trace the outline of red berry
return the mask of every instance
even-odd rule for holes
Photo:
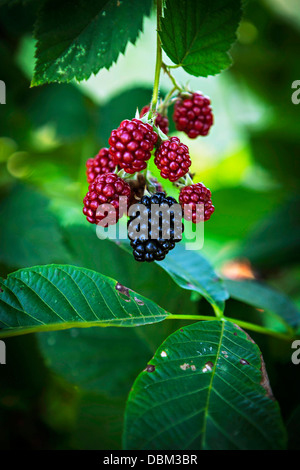
[[[145,169],[147,165],[146,161],[150,159],[152,150],[157,141],[158,137],[157,133],[153,131],[152,126],[137,119],[127,120],[122,121],[118,129],[112,131],[109,140],[110,147],[109,152],[115,165],[118,165],[128,173],[132,174]]]
[[[159,113],[157,113],[155,121],[155,125],[165,134],[167,135],[169,131],[169,121],[167,117]],[[140,113],[140,117],[144,116],[149,110],[150,108],[149,104],[148,106],[143,107]]]
[[[170,139],[162,142],[160,146],[155,153],[155,159],[154,161],[159,170],[161,170],[160,174],[163,178],[168,179],[174,183],[176,181],[187,173],[191,164],[188,147],[182,143],[180,141],[177,137],[171,137]]]
[[[96,177],[94,181],[89,186],[89,190],[83,201],[84,205],[83,212],[89,222],[95,224],[107,227],[109,225],[115,224],[124,213],[120,212],[119,203],[119,196],[127,196],[127,208],[131,191],[129,184],[115,174],[111,173],[107,173]],[[106,212],[103,214],[97,214],[97,210],[100,204],[111,204],[112,208],[111,211]],[[102,224],[101,221],[106,217],[110,218]]]
[[[102,148],[97,155],[93,158],[88,159],[86,163],[87,170],[86,171],[88,184],[89,183],[93,182],[96,177],[103,174],[109,173],[113,173],[116,167],[116,166],[113,162],[109,153],[109,148]]]
[[[188,98],[184,98],[180,96],[178,100],[175,102],[173,119],[177,130],[185,132],[191,139],[193,139],[200,135],[204,136],[207,135],[213,123],[213,116],[210,104],[210,99],[206,96],[204,96],[200,93],[194,93]]]
[[[191,220],[195,223],[200,222],[199,217],[199,212],[197,216],[196,208],[197,204],[204,204],[204,221],[209,220],[211,216],[215,209],[212,204],[211,197],[211,191],[207,188],[201,183],[197,183],[189,186],[187,186],[181,189],[179,197],[179,201],[184,211],[184,218],[189,221]],[[188,204],[188,207],[184,206]]]

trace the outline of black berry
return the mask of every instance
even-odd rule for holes
[[[167,197],[165,193],[161,192],[157,192],[152,196],[143,196],[139,204],[136,213],[129,217],[128,226],[128,235],[135,260],[142,262],[160,261],[164,259],[167,253],[174,248],[176,243],[180,241],[182,237],[183,226],[182,221],[182,210],[180,209],[177,218],[174,209],[172,211],[172,206],[177,205],[178,211],[178,202],[172,197]],[[145,223],[140,223],[139,215],[144,215]],[[159,208],[153,208],[152,204],[158,204]],[[178,230],[180,232],[178,238],[175,237]],[[144,229],[147,233],[145,234],[141,233]],[[152,210],[156,210],[155,214]],[[164,210],[164,212],[159,211]]]

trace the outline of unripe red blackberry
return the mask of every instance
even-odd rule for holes
[[[89,183],[93,182],[96,177],[103,174],[109,173],[113,173],[116,167],[116,166],[113,162],[111,157],[109,153],[109,148],[102,148],[95,157],[87,160],[86,165],[87,169],[86,171],[88,184]]]
[[[169,131],[169,122],[168,117],[163,115],[159,113],[157,113],[155,121],[155,125],[165,134],[167,135]],[[149,105],[144,107],[143,107],[140,113],[140,117],[142,117],[149,111],[150,107]]]
[[[155,155],[155,159],[154,161],[158,169],[161,170],[160,173],[163,178],[168,179],[173,182],[176,181],[187,173],[191,165],[191,161],[188,148],[185,144],[181,143],[177,137],[171,137],[171,138],[161,143],[160,147],[156,150]]]
[[[173,118],[177,130],[185,132],[189,138],[193,139],[200,135],[205,136],[207,135],[213,123],[213,116],[209,98],[197,92],[190,95],[187,99],[179,95],[179,99],[175,102]]]
[[[87,219],[90,223],[97,224],[106,227],[115,224],[124,213],[120,212],[119,201],[120,196],[127,196],[127,203],[126,210],[128,206],[131,191],[129,184],[115,174],[108,173],[106,174],[97,176],[93,182],[89,186],[89,190],[83,201],[84,205],[83,212]],[[109,204],[113,207],[104,214],[97,214],[97,209],[102,204]],[[109,217],[106,222],[100,223],[105,217]]]
[[[209,220],[211,216],[215,209],[212,204],[211,197],[211,191],[207,188],[201,183],[197,183],[189,186],[186,186],[180,190],[179,201],[184,211],[184,219],[189,221],[193,220],[193,223],[197,223],[201,221],[197,215],[196,208],[197,204],[204,204],[204,221]],[[184,206],[188,204],[188,207]]]
[[[152,126],[137,119],[135,119],[122,121],[118,129],[113,130],[109,139],[110,149],[109,147],[109,152],[115,165],[117,165],[128,173],[132,174],[146,168],[147,164],[146,162],[150,159],[152,150],[157,141],[158,137],[157,133],[153,131]]]

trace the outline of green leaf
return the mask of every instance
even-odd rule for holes
[[[229,296],[222,280],[217,276],[209,262],[196,251],[186,250],[184,243],[181,242],[169,253],[165,260],[156,263],[164,269],[178,285],[184,289],[195,291],[202,295],[212,306],[217,311],[224,311],[225,306],[224,302]],[[124,242],[119,245],[128,251],[131,251],[129,244]]]
[[[40,15],[37,21],[35,33],[37,43],[35,72],[32,85],[38,85],[51,82],[68,82],[75,78],[79,81],[89,78],[91,74],[97,74],[101,68],[109,68],[117,59],[119,54],[124,52],[128,42],[135,43],[139,33],[142,29],[143,16],[150,14],[151,0],[132,0],[129,5],[125,1],[105,0],[96,0],[92,2],[87,2],[83,0],[69,0],[62,2],[58,0],[47,0],[40,10]]]
[[[38,338],[41,351],[46,361],[47,366],[70,383],[85,391],[96,393],[103,393],[113,397],[127,396],[131,386],[138,373],[147,366],[147,361],[153,356],[153,350],[140,333],[139,328],[91,328],[83,329],[73,328],[65,331],[57,331],[39,334]]]
[[[217,310],[224,311],[224,301],[228,298],[228,294],[222,280],[217,276],[209,262],[197,252],[189,250],[186,250],[184,244],[178,244],[174,250],[168,254],[167,258],[158,264],[167,272],[180,287],[198,292]]]
[[[108,240],[99,240],[95,232],[95,227],[88,223],[84,225],[69,225],[64,228],[64,236],[69,249],[72,254],[72,263],[95,271],[116,279],[122,284],[126,285],[137,292],[157,303],[169,312],[181,314],[184,312],[191,314],[197,314],[197,304],[190,301],[190,293],[177,288],[176,284],[171,281],[167,273],[161,269],[158,264],[152,263],[145,263],[142,270],[141,265],[134,260],[132,253],[126,250],[120,250],[116,243],[112,243]],[[83,214],[79,214],[81,221]],[[162,324],[158,326],[162,331]],[[155,338],[158,336],[156,331]]]
[[[70,259],[64,248],[61,231],[55,218],[49,209],[49,200],[44,196],[38,192],[27,187],[15,185],[10,192],[1,202],[0,215],[0,219],[5,222],[2,227],[0,233],[0,261],[10,267],[22,267],[35,264],[39,264],[55,262],[66,262]]]
[[[76,423],[77,425],[70,437],[70,446],[72,449],[93,450],[114,450],[119,451],[121,447],[122,439],[123,418],[125,405],[124,399],[110,397],[93,393],[82,394],[78,408]]]
[[[33,332],[50,331],[75,327],[108,326],[123,326],[127,327],[148,324],[164,320],[169,314],[153,302],[128,289],[112,279],[90,270],[64,265],[50,265],[48,266],[39,266],[17,271],[9,275],[6,280],[0,279],[0,327],[4,330],[0,331],[0,337],[11,336]]]
[[[300,323],[300,312],[290,299],[285,294],[275,290],[266,285],[250,280],[241,280],[237,281],[233,280],[225,280],[225,285],[231,297],[235,299],[248,304],[254,307],[266,310],[276,314],[281,318],[289,325],[296,328]]]
[[[173,63],[184,68],[185,71],[192,75],[206,77],[209,75],[215,75],[231,65],[231,59],[228,52],[232,44],[236,38],[236,32],[241,16],[241,0],[216,0],[212,2],[205,0],[198,0],[194,1],[184,0],[167,0],[164,16],[161,21],[161,30],[160,35],[162,43],[162,47]]]
[[[81,93],[77,87],[65,84],[55,84],[45,87],[34,90],[37,92],[32,97],[28,106],[28,113],[35,127],[37,128],[49,125],[54,127],[57,138],[69,141],[76,141],[85,136],[91,131],[93,122],[91,116],[91,111],[93,107],[92,103]]]
[[[285,447],[285,434],[278,405],[272,397],[263,361],[258,347],[245,332],[235,325],[224,321],[200,322],[181,329],[169,337],[158,350],[145,371],[141,373],[134,384],[128,400],[125,418],[124,444],[126,449],[170,450],[231,449],[280,449]]]

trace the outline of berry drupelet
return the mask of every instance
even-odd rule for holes
[[[188,147],[182,143],[180,141],[177,137],[171,137],[169,140],[163,141],[155,153],[155,159],[154,161],[157,167],[160,171],[160,175],[164,178],[174,182],[185,175],[188,171],[191,164]]]
[[[169,122],[168,117],[161,114],[162,113],[157,113],[155,121],[155,125],[166,135],[168,135],[169,129]],[[140,117],[142,117],[149,111],[150,107],[149,105],[144,107],[143,107],[140,113]]]
[[[200,222],[199,218],[200,214],[197,214],[196,207],[199,204],[204,204],[204,221],[209,220],[211,216],[215,209],[212,203],[211,198],[211,191],[207,188],[201,183],[196,183],[185,187],[181,189],[179,197],[179,201],[184,211],[184,219],[196,223]]]
[[[118,129],[113,130],[109,139],[109,152],[115,165],[117,165],[128,173],[132,174],[136,172],[141,171],[146,168],[147,164],[146,162],[150,159],[152,150],[157,141],[158,137],[157,133],[153,130],[152,126],[137,119],[135,119],[122,121]]]
[[[89,183],[93,182],[96,177],[103,174],[112,173],[115,171],[116,166],[113,162],[111,157],[109,153],[109,148],[102,148],[95,157],[87,160],[86,165],[87,169],[86,171],[88,184]]]
[[[89,222],[91,223],[100,225],[104,227],[115,224],[123,214],[119,206],[119,196],[127,196],[127,204],[126,209],[127,209],[131,192],[130,187],[126,182],[115,174],[108,173],[106,174],[97,176],[93,182],[89,186],[89,190],[83,201],[84,205],[83,212]],[[102,204],[111,204],[111,210],[108,209],[104,214],[97,214],[97,209]],[[105,222],[102,220],[106,218]]]
[[[189,98],[184,98],[180,96],[178,100],[175,102],[173,118],[177,130],[185,132],[189,138],[193,139],[200,135],[205,136],[207,135],[213,123],[213,116],[209,98],[197,92],[192,94]]]
[[[162,192],[158,192],[151,196],[143,196],[139,204],[139,208],[134,215],[129,217],[128,226],[128,235],[135,260],[142,262],[160,261],[164,259],[167,253],[175,247],[175,243],[179,242],[182,237],[183,226],[182,221],[182,211],[177,201],[172,197],[168,197]],[[144,215],[145,222],[139,220],[139,215]],[[151,206],[156,203],[160,208]],[[164,207],[164,211],[160,212],[161,207]],[[174,238],[176,234],[179,238]],[[152,210],[156,211],[155,215]],[[146,230],[146,234],[142,232]]]

